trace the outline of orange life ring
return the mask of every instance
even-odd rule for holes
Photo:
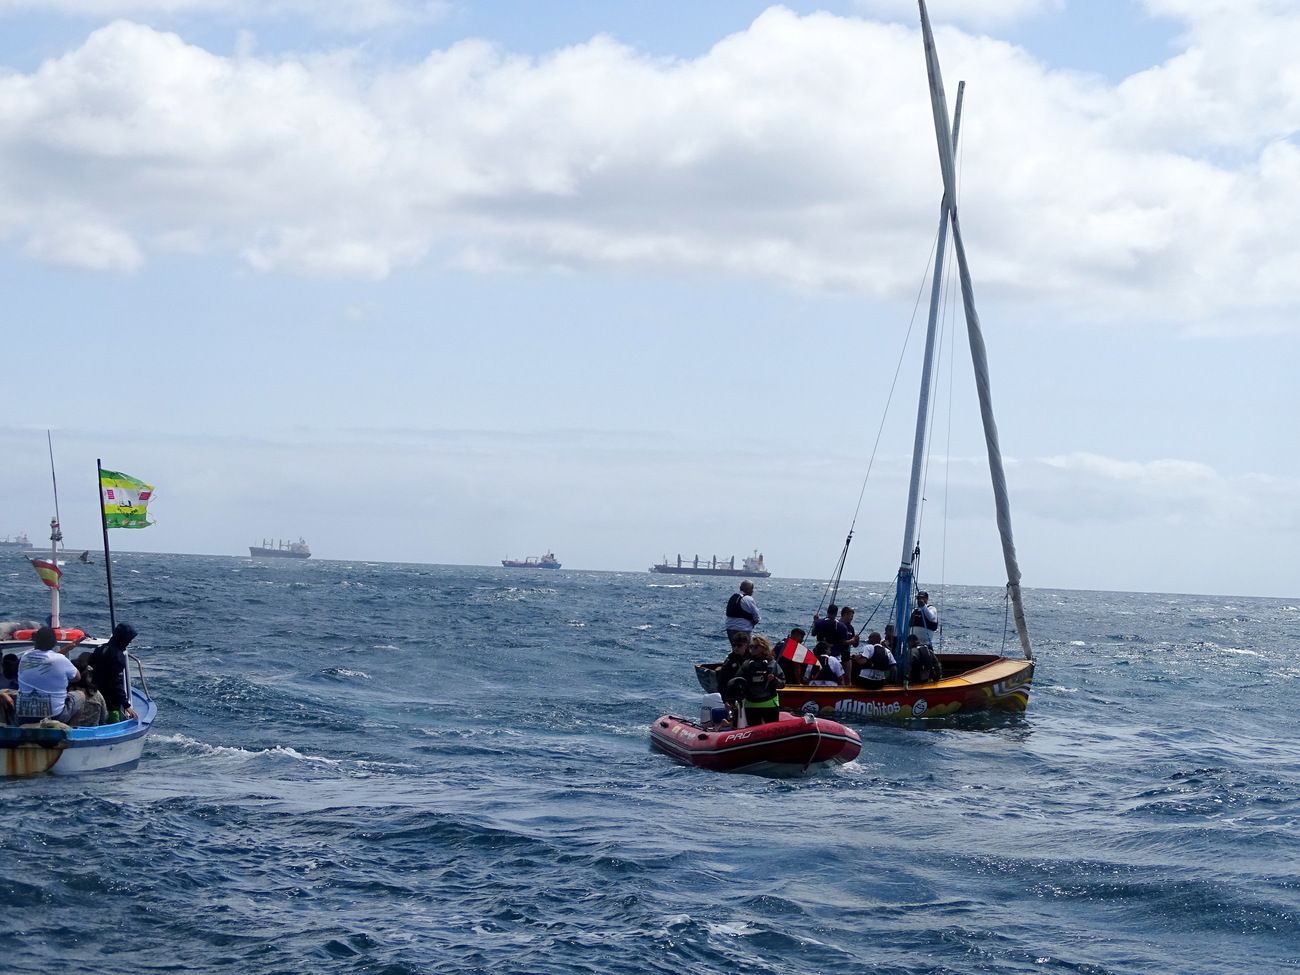
[[[87,637],[83,630],[72,628],[60,628],[54,630],[56,638],[59,642],[77,643]],[[31,640],[35,632],[32,628],[14,631],[13,640]]]

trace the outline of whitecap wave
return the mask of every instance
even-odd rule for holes
[[[302,753],[289,746],[275,746],[263,749],[249,749],[236,746],[214,745],[180,734],[171,735],[155,735],[153,741],[176,745],[188,751],[203,755],[241,758],[246,759],[269,758],[288,758],[293,760],[335,766],[343,764],[340,760]]]

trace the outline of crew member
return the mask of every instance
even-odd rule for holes
[[[18,723],[34,723],[45,717],[70,724],[83,708],[85,697],[81,691],[70,689],[69,685],[79,677],[78,671],[68,658],[57,651],[57,635],[50,626],[42,626],[35,631],[32,637],[33,649],[26,652],[20,657],[17,677],[19,686],[17,717]]]
[[[779,703],[778,690],[786,684],[774,662],[771,646],[764,637],[754,637],[750,645],[750,658],[741,667],[736,677],[730,683],[737,697],[742,699],[746,724],[751,726],[779,720]]]
[[[753,596],[754,586],[751,580],[743,580],[739,587],[739,592],[732,594],[726,605],[725,614],[725,629],[730,642],[734,633],[743,633],[748,638],[760,621],[760,614]]]
[[[939,627],[937,610],[929,604],[929,596],[927,591],[918,591],[917,596],[917,604],[911,615],[909,623],[910,627],[910,635],[915,636],[920,643],[930,646],[933,642],[933,634]]]

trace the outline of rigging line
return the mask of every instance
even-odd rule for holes
[[[943,498],[943,514],[940,545],[941,549],[940,585],[940,600],[946,587],[947,532],[949,521],[951,464],[951,446],[953,423],[955,362],[956,358],[955,340],[956,317],[954,309],[956,302],[952,300],[951,294],[954,287],[954,277],[950,270],[947,279],[948,296],[945,300],[946,316],[946,326],[942,333],[945,337],[948,354],[948,391]],[[959,204],[964,173],[964,157],[967,141],[960,141],[956,146],[954,204]],[[940,648],[942,650],[944,637],[942,627],[939,634]]]
[[[922,532],[927,501],[926,492],[930,462],[932,455],[933,430],[936,419],[936,411],[930,410],[926,435],[926,450],[921,482],[921,495],[918,513],[916,534],[918,548]],[[953,256],[949,252],[945,257],[944,267],[939,271],[945,284],[941,296],[940,324],[951,317],[953,268]],[[944,328],[940,327],[935,351],[936,361],[942,362],[944,346]],[[915,570],[913,578],[919,578]]]
[[[842,550],[831,580],[827,584],[815,615],[820,613],[822,608],[827,602],[827,594],[830,594],[830,603],[833,604],[838,595],[838,591],[848,549],[852,539],[852,531],[850,531]]]
[[[837,594],[849,547],[864,498],[866,487],[872,471],[901,371],[910,337],[914,329],[919,308],[937,248],[939,234],[936,230],[915,300],[913,310],[896,365],[891,384],[852,518],[846,541],[830,580],[825,588],[817,612],[826,604],[827,594],[833,590]]]
[[[867,484],[875,461],[890,407],[894,396],[908,345],[915,326],[918,313],[937,248],[938,234],[936,230],[914,303],[914,307],[899,355],[884,409],[855,509],[850,530],[851,535],[861,508]]]
[[[952,311],[954,303],[949,305],[949,314],[946,327],[948,331],[948,393],[943,496],[944,500],[941,534],[941,562],[939,587],[941,595],[946,585],[946,544],[949,516],[951,461],[951,445],[953,421],[955,358],[955,315]],[[944,638],[941,628],[939,636],[941,650]],[[937,601],[932,601],[932,605],[936,605]]]
[[[869,624],[873,620],[875,615],[883,604],[885,599],[891,594],[887,591],[881,595],[880,599],[866,619],[860,626],[859,632]],[[894,587],[896,590],[897,577],[897,573],[894,580]]]

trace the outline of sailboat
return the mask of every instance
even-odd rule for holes
[[[930,97],[943,184],[943,190],[901,557],[895,585],[894,632],[899,635],[891,651],[899,664],[889,682],[882,687],[789,685],[780,692],[782,708],[843,720],[932,718],[986,710],[1025,711],[1035,666],[1021,597],[1021,576],[1012,533],[1009,501],[997,429],[993,413],[986,349],[977,311],[957,206],[954,149],[960,124],[962,89],[959,85],[955,119],[950,123],[938,58],[925,1],[918,0],[928,75]],[[911,648],[907,644],[913,618],[922,478],[930,413],[942,271],[949,229],[956,255],[966,323],[994,494],[996,517],[1007,576],[1006,592],[1023,656],[1019,658],[987,653],[939,653],[941,679],[909,682]],[[696,667],[697,678],[706,692],[717,691],[717,664],[703,664]]]

